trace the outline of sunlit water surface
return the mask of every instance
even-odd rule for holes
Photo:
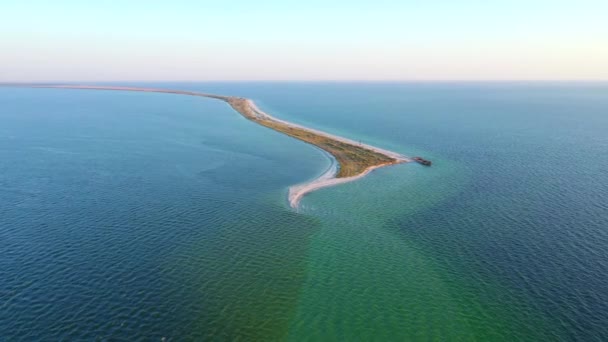
[[[183,83],[143,85],[250,97],[275,116],[410,155],[422,155],[435,163],[430,168],[409,164],[380,169],[360,181],[325,189],[305,197],[297,211],[285,202],[288,186],[312,179],[327,168],[329,160],[315,148],[248,121],[219,101],[177,95],[74,90],[0,88],[0,340],[146,339],[339,340],[564,340],[603,341],[608,337],[608,84],[413,83],[409,84],[323,83]]]

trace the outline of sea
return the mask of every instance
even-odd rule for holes
[[[124,85],[189,90],[252,98],[265,111],[278,118],[433,162],[431,167],[410,163],[377,169],[362,180],[312,192],[294,210],[287,202],[288,187],[312,180],[326,170],[332,161],[319,149],[251,122],[220,101],[180,95],[91,90],[0,87],[0,341],[60,341],[64,340],[159,341],[209,340],[285,341],[608,341],[608,82],[278,82],[128,83]]]

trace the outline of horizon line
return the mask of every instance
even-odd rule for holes
[[[89,83],[103,84],[106,83],[195,83],[584,83],[603,83],[608,82],[608,79],[404,79],[400,80],[386,79],[387,80],[379,79],[370,80],[360,79],[322,79],[316,80],[294,79],[255,79],[233,80],[229,79],[225,80],[215,79],[217,80],[96,80],[98,81],[90,80],[67,81],[63,80],[27,81],[0,81],[0,85],[49,84],[66,84]]]

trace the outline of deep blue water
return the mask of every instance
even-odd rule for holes
[[[313,178],[327,167],[327,159],[314,148],[247,121],[221,102],[175,95],[72,90],[0,88],[0,336],[8,340],[107,339],[208,339],[283,340],[322,339],[347,340],[394,339],[563,340],[600,341],[608,339],[608,128],[608,83],[186,83],[145,85],[251,97],[272,115],[407,154],[427,157],[435,162],[431,168],[410,164],[381,169],[361,181],[319,191],[305,198],[299,211],[290,210],[285,201],[288,186]]]

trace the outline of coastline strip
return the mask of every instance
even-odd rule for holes
[[[226,102],[236,111],[246,118],[259,124],[290,136],[318,147],[328,154],[332,160],[332,164],[328,170],[320,176],[310,182],[289,187],[288,200],[291,208],[297,208],[301,199],[307,194],[318,189],[353,181],[361,178],[378,168],[396,164],[410,162],[411,159],[400,154],[313,129],[275,118],[258,108],[254,102],[250,99],[240,97],[219,95],[181,90],[162,89],[138,87],[108,86],[74,85],[15,84],[3,84],[7,86],[38,88],[73,89],[148,92],[185,95],[211,98]]]

